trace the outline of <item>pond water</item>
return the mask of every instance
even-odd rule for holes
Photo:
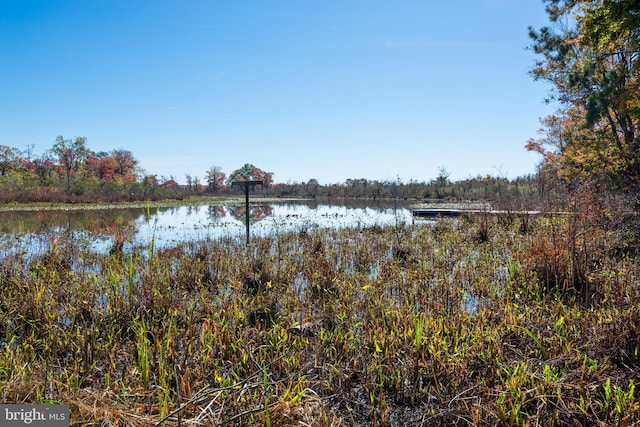
[[[245,239],[245,204],[223,206],[215,205],[189,205],[167,208],[137,208],[115,209],[25,211],[0,212],[0,256],[43,253],[51,249],[52,242],[60,236],[71,238],[98,252],[106,252],[118,242],[130,247],[144,247],[152,243],[158,248],[174,246],[185,242],[226,237]],[[366,227],[377,225],[398,225],[412,222],[411,211],[408,206],[397,203],[358,203],[334,204],[311,202],[294,202],[272,203],[252,202],[250,206],[250,236],[259,236],[318,228]]]

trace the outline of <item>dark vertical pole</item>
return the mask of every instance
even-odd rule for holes
[[[249,199],[249,186],[253,187],[257,185],[263,184],[263,181],[259,180],[253,180],[249,181],[233,181],[231,185],[236,185],[244,187],[245,195],[245,212],[246,234],[246,244],[248,248],[250,241],[250,222]]]
[[[246,233],[246,246],[250,245],[250,227],[249,223],[250,219],[249,204],[249,187],[250,186],[246,185],[244,186],[245,192],[245,211]]]

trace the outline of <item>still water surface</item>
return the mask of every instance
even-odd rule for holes
[[[123,241],[126,248],[146,247],[153,241],[156,248],[169,247],[181,243],[206,239],[218,239],[224,237],[245,239],[245,209],[243,204],[234,206],[202,205],[188,205],[169,208],[138,208],[70,211],[66,210],[42,211],[0,212],[0,256],[43,253],[51,249],[52,241],[61,236],[71,238],[99,252],[107,252],[117,239]],[[377,225],[399,225],[411,222],[411,211],[408,206],[395,203],[366,203],[326,204],[314,202],[288,202],[284,203],[250,203],[251,235],[258,236],[323,228],[366,227]]]

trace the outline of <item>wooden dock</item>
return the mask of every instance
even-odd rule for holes
[[[412,216],[415,218],[426,218],[428,219],[450,217],[457,217],[463,215],[487,214],[492,215],[538,215],[543,214],[546,212],[536,211],[518,211],[496,210],[463,209],[435,208],[421,208],[412,210]],[[553,214],[548,212],[545,214]]]

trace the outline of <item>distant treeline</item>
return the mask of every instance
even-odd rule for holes
[[[534,174],[510,180],[502,177],[482,176],[456,181],[451,181],[441,176],[434,180],[426,182],[413,181],[403,182],[399,180],[391,181],[384,181],[361,179],[348,179],[342,184],[320,185],[314,180],[304,183],[274,184],[267,189],[255,190],[266,196],[275,197],[293,197],[327,199],[347,198],[366,199],[397,199],[437,202],[474,201],[487,201],[496,207],[513,208],[530,208],[551,204],[561,200],[564,192],[562,188],[547,182],[543,175]]]
[[[343,198],[432,200],[439,201],[480,200],[506,207],[533,207],[561,198],[564,192],[556,179],[546,179],[544,171],[512,180],[487,175],[456,181],[450,181],[446,170],[442,167],[437,178],[427,182],[392,180],[348,179],[340,184],[322,185],[314,178],[306,182],[274,183],[273,174],[248,163],[227,175],[218,165],[204,172],[204,183],[196,176],[186,175],[186,185],[181,185],[172,177],[162,177],[144,172],[132,152],[122,149],[105,152],[95,152],[87,147],[86,138],[66,139],[59,135],[54,145],[41,156],[35,158],[29,150],[23,151],[16,148],[0,145],[0,203],[17,202],[47,202],[80,203],[176,199],[201,196],[226,196],[240,194],[242,190],[231,184],[235,181],[258,180],[264,183],[253,190],[253,194],[263,197],[333,199]]]

